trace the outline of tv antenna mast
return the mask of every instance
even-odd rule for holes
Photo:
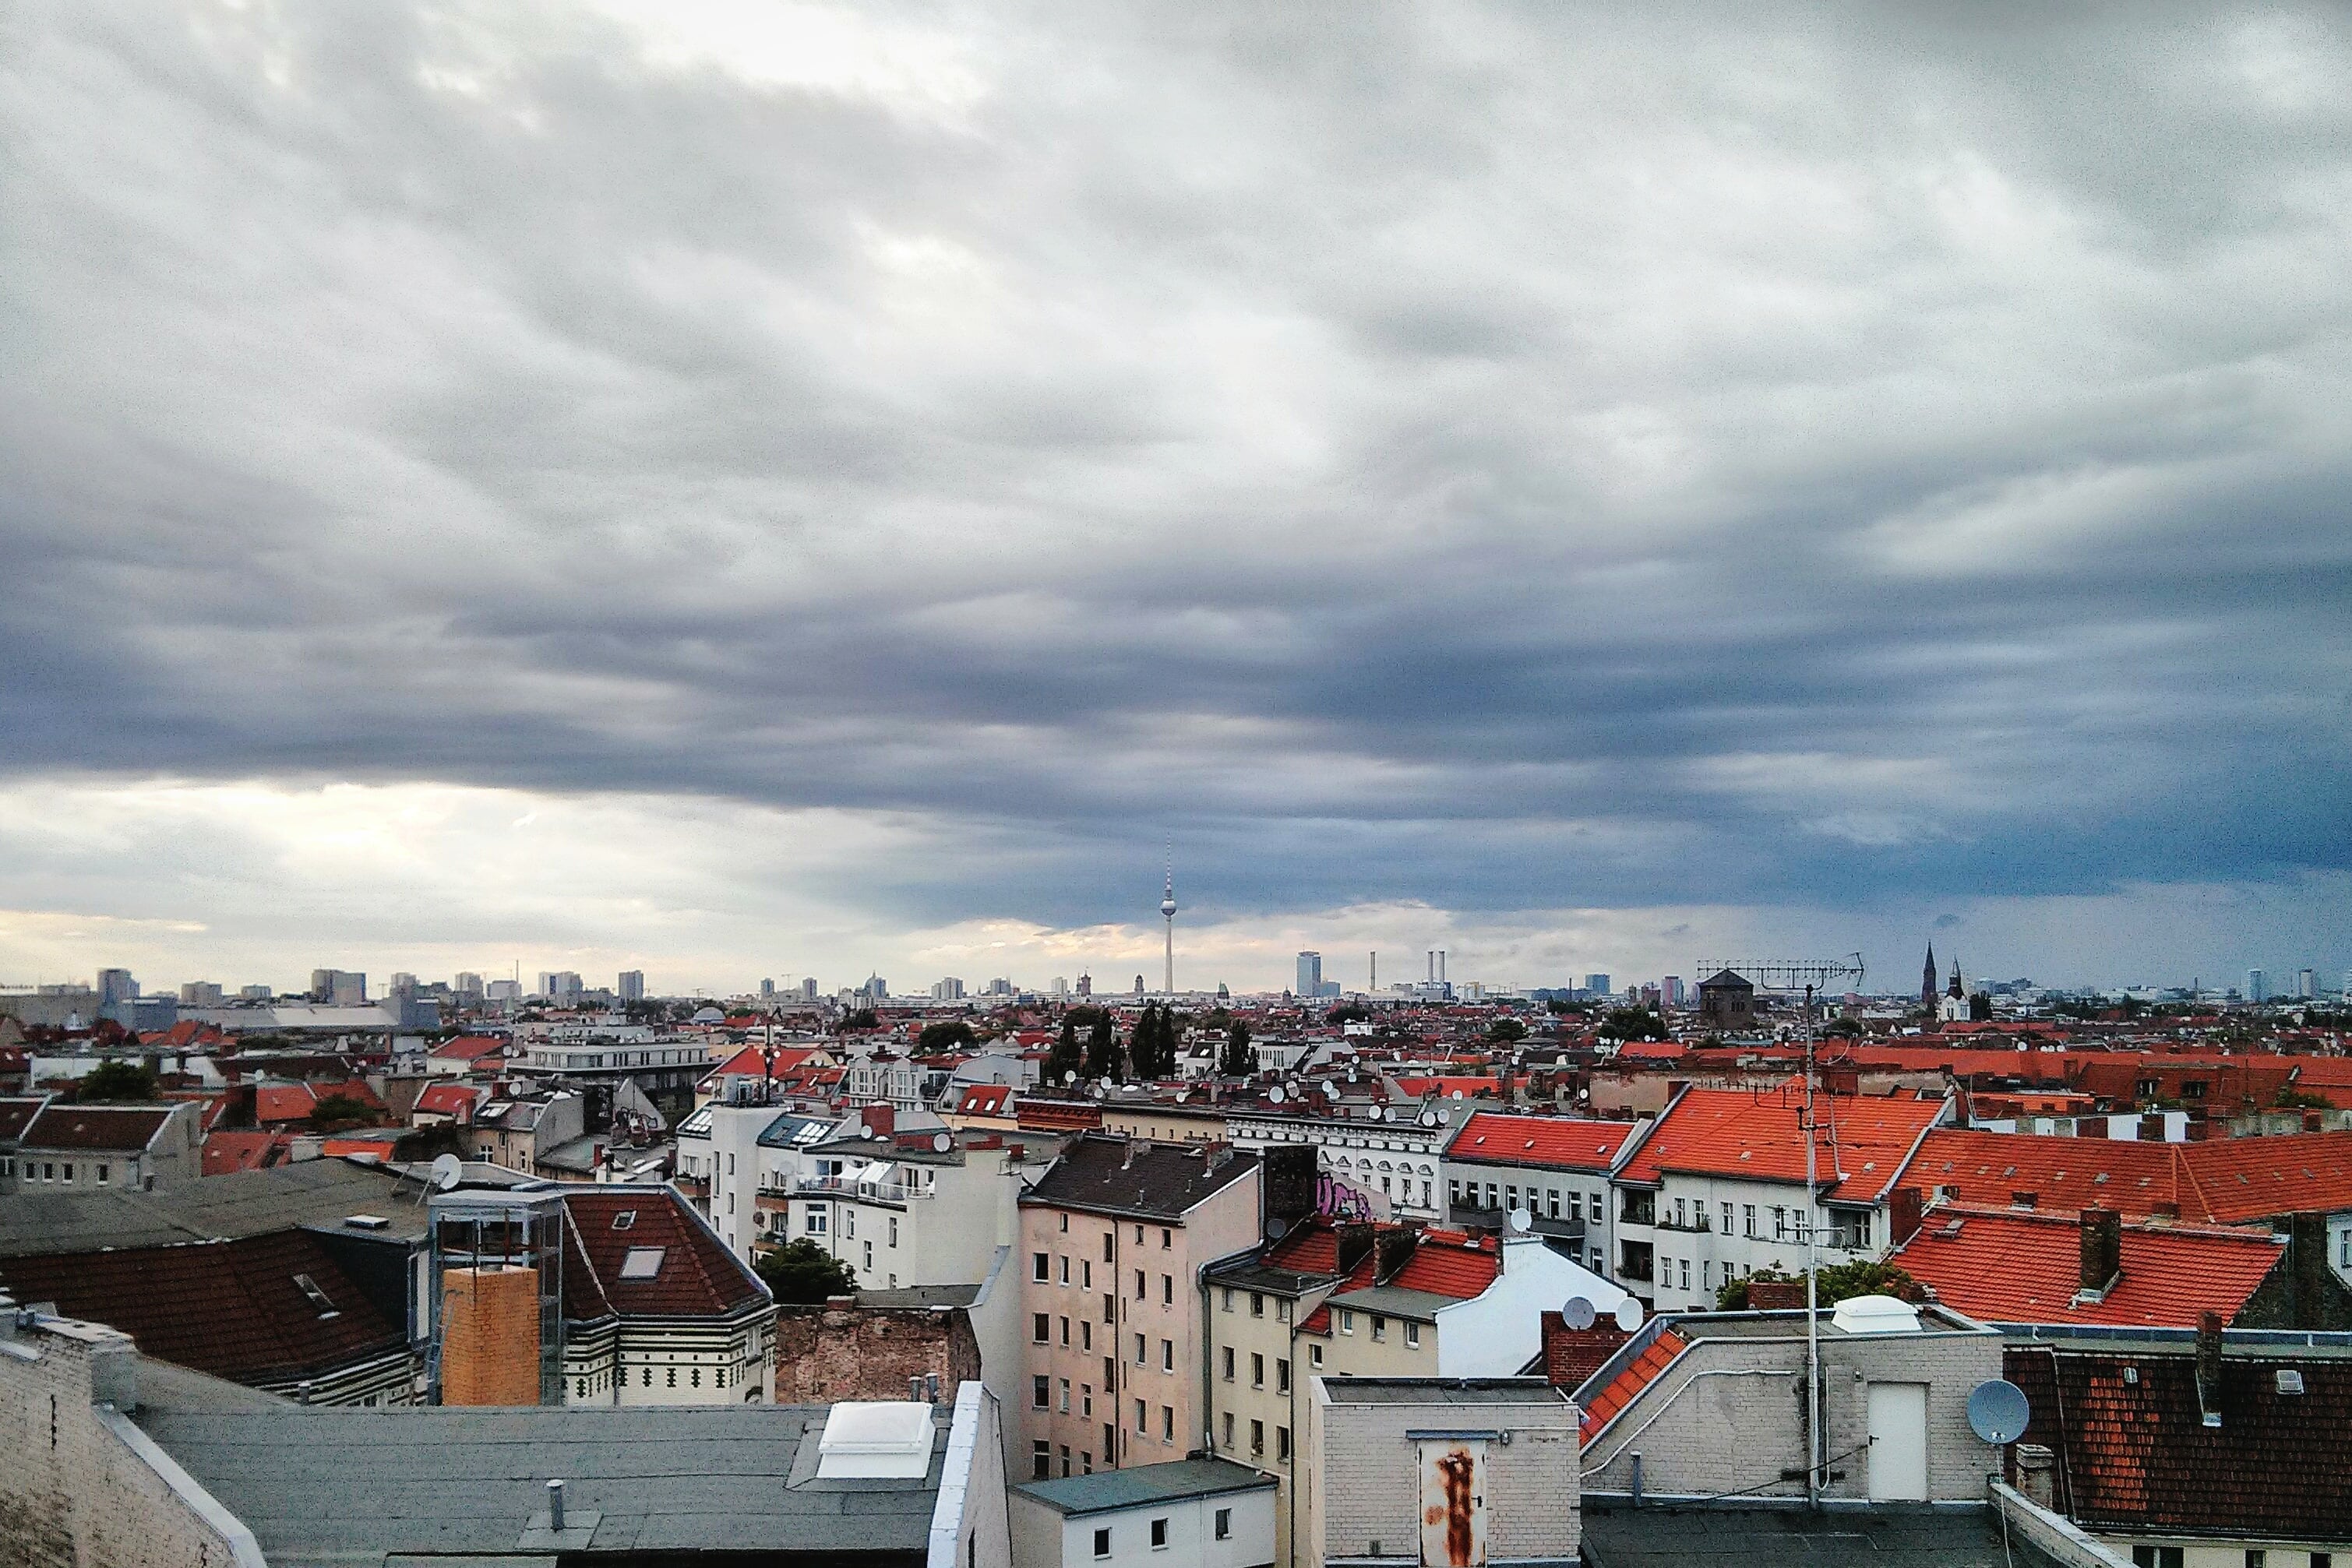
[[[1851,977],[1858,984],[1865,967],[1858,951],[1840,959],[1812,960],[1791,959],[1701,961],[1697,972],[1707,977],[1728,969],[1765,989],[1802,990],[1803,1100],[1801,1122],[1805,1135],[1807,1207],[1803,1227],[1806,1246],[1807,1379],[1808,1390],[1806,1486],[1808,1507],[1817,1507],[1825,1480],[1826,1450],[1822,1418],[1822,1379],[1818,1330],[1819,1207],[1814,1001],[1830,981]]]

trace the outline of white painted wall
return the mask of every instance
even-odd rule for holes
[[[1015,1491],[1011,1497],[1015,1548],[1013,1568],[1258,1568],[1274,1561],[1276,1490],[1269,1487],[1257,1490],[1185,1499],[1121,1510],[1067,1517]],[[1156,1550],[1150,1543],[1152,1521],[1167,1521],[1167,1544]],[[1231,1510],[1229,1536],[1222,1541],[1215,1537],[1215,1515]],[[1093,1550],[1097,1532],[1109,1531],[1109,1553],[1098,1556]]]
[[[1628,1294],[1620,1286],[1552,1251],[1539,1238],[1529,1236],[1505,1241],[1502,1271],[1488,1290],[1476,1298],[1437,1310],[1438,1370],[1441,1376],[1514,1376],[1542,1351],[1541,1313],[1559,1309],[1570,1295],[1584,1295],[1603,1317],[1614,1312]]]

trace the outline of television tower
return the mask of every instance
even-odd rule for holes
[[[1160,908],[1166,924],[1166,941],[1163,993],[1173,996],[1172,932],[1174,915],[1179,908],[1172,891],[1172,841],[1168,852],[1167,873],[1162,900]]]

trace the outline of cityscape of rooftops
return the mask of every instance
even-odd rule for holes
[[[362,7],[81,0],[0,19],[0,1430],[48,1435],[0,1473],[0,1565],[428,1568],[444,1557],[583,1568],[1512,1568],[1727,1561],[2063,1568],[2333,1568],[2352,1531],[2352,16],[2338,5],[1766,12],[1733,7],[825,5],[817,0],[386,0]]]

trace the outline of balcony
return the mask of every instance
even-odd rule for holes
[[[1485,1228],[1502,1231],[1507,1228],[1507,1209],[1452,1201],[1446,1207],[1447,1222],[1451,1226]],[[1547,1238],[1581,1244],[1585,1235],[1585,1222],[1580,1218],[1554,1218],[1539,1214],[1531,1214],[1531,1228],[1534,1234]]]
[[[855,1178],[803,1176],[793,1178],[789,1188],[780,1195],[791,1197],[830,1197],[851,1200],[896,1204],[929,1199],[936,1195],[934,1188],[895,1183],[879,1184]]]

